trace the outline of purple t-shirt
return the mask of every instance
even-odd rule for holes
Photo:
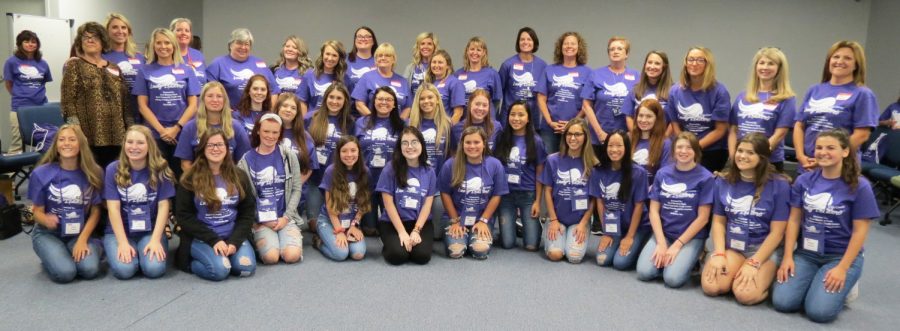
[[[206,75],[206,71],[205,58],[203,54],[199,50],[189,47],[187,54],[183,58],[184,62],[192,68],[194,72],[196,78],[198,82],[201,86],[205,84],[207,80]]]
[[[425,76],[429,69],[430,64],[426,62],[422,62],[412,68],[411,76],[408,79],[410,86],[411,95],[414,96],[418,89],[420,85],[424,82]]]
[[[631,182],[631,193],[626,193],[627,201],[622,201],[619,197],[619,191],[622,184],[623,173],[622,170],[612,170],[611,168],[601,167],[595,169],[595,175],[591,176],[590,195],[601,199],[604,203],[605,209],[605,213],[613,213],[620,221],[620,225],[618,229],[619,236],[626,235],[630,226],[636,202],[644,202],[641,221],[639,225],[639,229],[649,229],[649,226],[646,200],[648,196],[648,184],[647,180],[648,176],[646,170],[642,167],[636,164],[632,165]]]
[[[447,76],[444,80],[438,81],[434,84],[440,94],[442,103],[447,114],[453,116],[453,108],[458,107],[466,108],[466,95],[465,88],[461,82],[452,74]]]
[[[660,169],[655,176],[654,183],[650,190],[649,198],[660,203],[660,216],[664,233],[667,238],[673,240],[685,232],[698,215],[699,206],[714,204],[714,188],[715,182],[711,172],[699,165],[688,171],[679,171],[673,164]],[[707,239],[710,227],[706,226],[695,235],[694,239]]]
[[[267,155],[260,154],[256,149],[252,149],[245,154],[243,158],[246,160],[249,170],[248,174],[252,183],[256,189],[257,207],[257,222],[263,222],[272,221],[284,216],[286,208],[285,191],[285,182],[288,180],[284,165],[284,161],[277,145],[275,150]]]
[[[399,214],[401,221],[416,221],[427,197],[432,197],[438,194],[437,187],[437,178],[432,167],[409,167],[407,173],[407,187],[401,188],[397,184],[395,171],[391,163],[388,163],[378,179],[375,191],[387,193],[393,197],[394,201],[394,205]],[[378,220],[386,222],[391,222],[385,211]]]
[[[632,159],[634,163],[646,168],[649,162],[650,150],[650,139],[640,139],[633,153]],[[657,167],[652,171],[647,171],[648,179],[648,183],[653,184],[655,173],[662,167],[672,164],[673,162],[670,157],[671,149],[671,139],[664,139],[660,157],[660,162],[657,163]]]
[[[584,214],[590,212],[590,185],[593,176],[596,176],[596,171],[592,171],[589,178],[584,177],[584,163],[581,157],[574,158],[569,156],[563,156],[559,153],[555,153],[548,156],[544,165],[543,171],[537,181],[552,188],[553,202],[557,218],[563,224],[567,226],[579,223]]]
[[[298,69],[288,69],[283,65],[276,68],[273,73],[275,78],[276,85],[280,88],[281,92],[290,92],[296,94],[302,82],[301,74]]]
[[[310,160],[310,168],[314,170],[319,168],[319,164],[316,160],[316,152],[315,143],[309,133],[310,132],[304,131],[305,137],[305,143],[308,156]],[[284,130],[282,142],[283,145],[289,148],[299,157],[299,149],[295,142],[294,137],[293,129],[288,128]]]
[[[542,141],[538,135],[534,135],[534,144],[536,155],[535,163],[527,163],[527,146],[525,136],[512,135],[513,144],[506,159],[508,160],[505,169],[510,191],[534,191],[536,186],[536,181],[538,176],[536,167],[543,164],[547,158],[547,154]]]
[[[852,133],[855,128],[873,128],[877,125],[878,107],[875,95],[868,87],[858,86],[852,82],[847,84],[836,86],[826,82],[814,85],[809,88],[800,107],[796,113],[796,121],[803,122],[805,126],[804,135],[804,151],[807,156],[814,156],[815,140],[819,133],[830,129],[839,128],[845,129],[848,133]]]
[[[462,134],[465,128],[465,121],[461,121],[451,127],[450,153],[454,154],[462,140]],[[491,151],[495,145],[496,138],[500,133],[503,125],[498,121],[492,119],[493,127],[493,131],[488,135],[487,148]],[[473,124],[473,126],[479,126],[487,132],[485,122],[478,124]]]
[[[119,187],[116,182],[115,177],[118,169],[119,161],[115,160],[106,167],[105,172],[103,200],[120,201],[120,213],[126,235],[150,233],[155,227],[158,205],[160,201],[175,197],[175,190],[173,182],[167,179],[157,181],[156,187],[149,187],[150,172],[148,168],[130,171],[132,185],[125,187]],[[129,224],[135,221],[144,223],[135,224],[137,230],[144,228],[147,232],[137,231],[132,233],[132,228]],[[104,233],[113,234],[112,227],[107,223]]]
[[[135,53],[135,57],[128,57],[124,51],[111,51],[102,54],[102,58],[110,62],[114,63],[120,68],[121,74],[129,90],[133,87],[139,71],[146,62],[146,59],[142,53]]]
[[[828,179],[823,176],[821,168],[801,175],[796,179],[791,189],[790,200],[791,207],[802,209],[801,235],[797,243],[797,249],[801,249],[822,254],[843,254],[847,249],[853,230],[853,220],[870,220],[881,216],[880,211],[869,181],[864,177],[860,176],[858,186],[855,192],[850,190],[849,185],[840,178]]]
[[[454,74],[458,80],[462,83],[465,91],[465,99],[467,104],[471,93],[478,89],[483,89],[487,91],[492,102],[490,114],[490,118],[497,118],[496,113],[496,109],[494,109],[494,105],[502,100],[502,83],[498,72],[491,67],[485,67],[476,72],[465,71],[463,68],[458,69]],[[467,115],[465,112],[461,118],[465,119]]]
[[[374,55],[367,59],[364,59],[357,57],[355,61],[351,61],[348,55],[347,62],[347,69],[344,80],[348,89],[348,91],[353,92],[357,83],[362,77],[362,76],[370,71],[376,71]]]
[[[342,223],[346,222],[349,223],[355,216],[358,210],[355,198],[357,191],[357,176],[351,172],[346,172],[348,188],[350,197],[349,206],[346,210],[340,211],[338,216]],[[333,174],[335,165],[329,165],[325,170],[319,188],[327,192],[331,192],[333,187],[332,184]],[[328,216],[328,204],[326,202],[321,205],[320,214]]]
[[[238,214],[237,207],[240,198],[236,189],[234,193],[229,193],[224,179],[219,175],[215,175],[214,179],[216,186],[216,194],[221,203],[221,207],[215,212],[209,210],[206,203],[202,200],[198,193],[194,198],[194,202],[197,212],[197,219],[218,235],[223,240],[229,238],[233,232]]]
[[[249,113],[249,116],[243,116],[239,111],[235,110],[232,113],[232,118],[234,122],[239,123],[239,126],[244,130],[245,134],[249,135],[252,131],[256,122],[263,115],[270,112],[266,110],[258,111],[251,110]]]
[[[593,110],[601,127],[606,133],[611,133],[617,130],[627,131],[626,116],[633,116],[633,107],[625,106],[626,100],[633,99],[628,97],[637,83],[640,76],[639,72],[627,67],[622,74],[617,74],[611,71],[608,66],[603,66],[591,71],[590,77],[582,91],[582,98],[593,101]],[[599,142],[596,133],[592,131],[594,142]]]
[[[399,109],[402,110],[411,107],[413,97],[410,93],[408,81],[400,75],[392,72],[392,77],[388,78],[383,77],[377,70],[365,74],[356,84],[352,92],[351,98],[355,101],[361,101],[365,103],[371,111],[375,111],[374,105],[375,93],[378,88],[384,86],[389,86],[393,89],[397,96],[396,102]]]
[[[741,251],[751,251],[760,246],[769,234],[771,222],[784,222],[788,220],[790,212],[790,183],[783,179],[770,179],[763,188],[758,201],[754,201],[756,189],[753,183],[740,180],[733,185],[723,178],[715,178],[715,199],[713,209],[713,214],[726,217],[726,247]]]
[[[544,73],[535,87],[534,92],[547,96],[547,107],[551,117],[555,121],[561,120],[566,121],[570,120],[578,115],[582,107],[582,89],[589,80],[591,73],[591,69],[585,65],[579,65],[573,68],[568,68],[562,65],[551,65],[546,67]],[[551,130],[549,124],[540,116],[539,130]]]
[[[162,66],[157,63],[145,64],[140,70],[132,91],[133,95],[148,97],[147,104],[158,120],[165,127],[173,126],[180,119],[188,105],[187,100],[189,96],[199,96],[201,89],[192,70],[184,65],[178,65]],[[156,138],[160,134],[151,128]]]
[[[418,128],[422,134],[424,139],[425,149],[427,153],[427,161],[430,166],[438,171],[446,158],[445,147],[447,152],[452,152],[445,143],[450,139],[450,130],[444,133],[445,137],[437,137],[437,130],[433,119],[422,118]]]
[[[258,74],[262,75],[268,80],[270,88],[269,94],[276,94],[280,93],[280,89],[276,82],[271,70],[267,66],[264,60],[255,56],[251,55],[244,61],[240,62],[232,58],[230,55],[226,54],[215,59],[210,63],[206,69],[206,77],[208,81],[217,81],[223,84],[231,104],[232,109],[236,109],[246,84],[253,75]]]
[[[197,127],[196,118],[185,124],[184,128],[179,136],[174,156],[183,160],[194,161],[194,151],[200,143],[200,139],[197,135]],[[232,127],[235,135],[227,142],[234,161],[237,162],[250,148],[250,144],[249,139],[246,133],[237,121],[232,121]],[[213,127],[222,127],[218,125]]]
[[[881,121],[893,118],[895,122],[900,123],[900,102],[895,102],[890,105],[883,111],[878,120]]]
[[[359,118],[356,122],[356,136],[360,143],[360,148],[365,158],[365,164],[370,170],[370,183],[373,187],[386,163],[392,159],[396,142],[398,138],[399,131],[395,131],[391,126],[389,118],[375,118],[375,122],[372,128],[367,127],[372,115]]]
[[[657,97],[657,86],[648,86],[644,93],[644,96],[639,100],[635,94],[634,87],[630,90],[628,96],[624,99],[622,107],[622,112],[630,112],[629,115],[635,117],[637,114],[637,108],[643,100],[654,99],[659,102],[663,109],[666,109],[667,104],[668,104],[667,100],[662,100]],[[668,125],[668,118],[666,118],[666,122]]]
[[[19,107],[30,106],[37,106],[47,103],[45,84],[53,80],[48,64],[45,60],[37,61],[29,59],[23,60],[13,55],[4,63],[3,76],[6,81],[12,82],[11,97],[12,112],[16,112]]]
[[[536,119],[537,125],[534,127],[539,127],[539,123],[543,120],[540,116],[540,112],[537,106],[534,90],[538,82],[543,76],[544,71],[547,66],[546,61],[534,55],[532,62],[526,62],[521,59],[519,54],[515,54],[504,61],[500,67],[499,73],[503,89],[503,114],[507,114],[509,109],[514,102],[522,100],[527,100],[527,105],[532,118]]]
[[[771,97],[771,93],[767,92],[758,92],[759,103],[750,103],[744,99],[746,92],[741,92],[737,97],[732,108],[730,123],[737,127],[737,136],[738,140],[751,133],[760,133],[767,137],[771,137],[777,128],[789,128],[793,127],[795,114],[796,102],[794,97],[789,98],[776,103],[770,103],[766,101]],[[784,161],[784,139],[772,150],[771,162],[780,162]]]
[[[684,88],[680,85],[673,86],[670,91],[669,102],[665,109],[668,122],[678,123],[683,131],[689,131],[695,134],[699,140],[713,131],[718,121],[728,123],[730,118],[731,104],[729,93],[723,84],[717,82],[711,89],[707,90],[694,91]],[[708,146],[705,150],[711,151],[725,149],[727,148],[727,139],[723,136],[720,140]]]
[[[299,99],[307,104],[308,107],[307,114],[312,113],[320,108],[324,99],[324,94],[326,90],[335,80],[334,74],[329,74],[323,73],[317,79],[315,75],[315,71],[311,69],[304,74],[302,78],[302,81],[296,93]]]
[[[61,168],[58,163],[50,163],[36,167],[29,178],[28,198],[32,201],[34,206],[43,206],[46,213],[56,215],[60,221],[56,236],[61,236],[66,219],[85,222],[89,216],[90,206],[101,204],[100,191],[91,189],[85,173],[80,170],[66,170]],[[83,229],[83,222],[81,227],[77,229],[77,233],[69,233],[69,235],[78,235]]]
[[[314,171],[313,178],[321,178],[325,169],[334,162],[332,155],[336,148],[339,141],[343,135],[353,135],[355,132],[342,132],[340,127],[337,124],[338,118],[335,116],[328,116],[328,125],[324,144],[320,146],[315,146],[315,157],[311,159],[313,162],[318,163],[318,168]],[[307,132],[309,132],[310,122],[307,122]]]
[[[471,164],[466,161],[465,180],[457,187],[451,187],[451,182],[453,175],[452,169],[455,158],[451,157],[444,163],[440,172],[439,188],[440,192],[449,194],[453,201],[462,225],[471,226],[482,217],[485,208],[492,197],[507,195],[509,191],[504,169],[500,161],[487,155],[480,164]],[[493,214],[489,222],[493,224]]]

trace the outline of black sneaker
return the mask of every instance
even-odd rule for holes
[[[591,225],[590,230],[591,234],[596,235],[601,235],[603,234],[601,222],[597,220],[594,220]]]

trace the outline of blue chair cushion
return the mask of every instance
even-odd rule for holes
[[[877,166],[879,167],[874,168],[869,171],[869,177],[876,181],[885,182],[891,182],[892,178],[900,175],[900,170],[893,168],[881,165]]]
[[[41,156],[39,153],[33,152],[26,152],[21,154],[13,155],[8,155],[0,156],[0,172],[12,172],[20,170],[20,169],[37,163]]]

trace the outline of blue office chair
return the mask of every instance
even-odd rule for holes
[[[28,178],[34,166],[39,160],[42,155],[34,150],[34,142],[32,140],[32,135],[35,123],[46,125],[51,124],[58,126],[63,125],[63,120],[60,107],[58,103],[51,103],[40,106],[26,107],[19,108],[17,113],[19,121],[20,132],[23,142],[23,153],[16,155],[0,155],[0,173],[13,173],[12,179],[15,181],[14,191],[15,199],[19,199],[18,191],[21,186]]]

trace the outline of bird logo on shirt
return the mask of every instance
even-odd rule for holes
[[[470,194],[481,194],[484,185],[481,177],[474,177],[465,181],[463,187],[463,193]]]
[[[82,201],[82,196],[83,196],[81,188],[78,185],[72,184],[65,186],[61,189],[57,187],[51,183],[49,187],[50,195],[48,198],[52,201],[59,203],[70,204],[80,204]]]
[[[681,183],[669,184],[664,181],[663,180],[660,186],[661,192],[660,194],[666,197],[671,198],[691,198],[696,194],[694,193],[688,192],[686,183]]]
[[[681,119],[687,121],[707,121],[711,115],[705,115],[703,112],[703,107],[698,103],[691,104],[691,105],[686,107],[682,105],[680,101],[679,101],[677,106]]]
[[[416,193],[421,185],[420,181],[416,178],[411,178],[407,179],[407,192],[412,193]]]
[[[619,82],[612,85],[608,85],[605,81],[603,84],[605,90],[604,94],[615,97],[623,97],[627,95],[628,91],[627,87],[624,82]]]
[[[18,71],[22,76],[22,78],[30,80],[41,80],[45,77],[39,71],[36,67],[29,65],[23,64],[18,67]]]
[[[430,128],[421,132],[423,133],[422,134],[425,142],[429,144],[434,144],[436,141],[436,131],[434,128]]]
[[[581,170],[576,168],[574,168],[567,171],[563,170],[557,170],[558,184],[563,185],[583,185],[584,181]]]
[[[289,89],[293,90],[297,89],[300,83],[301,82],[293,77],[287,76],[289,77],[276,78],[276,84],[282,89]]]
[[[117,65],[120,69],[123,75],[131,76],[137,74],[137,71],[130,62],[126,60],[127,61],[122,61],[118,63],[117,64]]]
[[[744,234],[744,232],[741,228],[740,226],[729,226],[730,232],[734,234]]]
[[[734,213],[743,214],[749,213],[752,207],[753,197],[752,195],[746,195],[742,197],[738,198],[733,198],[729,192],[726,196],[726,201],[729,206],[730,211]]]
[[[374,69],[367,67],[362,67],[360,68],[350,68],[351,74],[351,78],[356,79],[360,78],[363,75]]]
[[[247,68],[237,71],[233,70],[235,69],[230,69],[231,74],[233,75],[233,79],[235,80],[239,80],[244,81],[249,80],[254,74],[254,73],[251,69]]]
[[[387,128],[383,127],[379,127],[371,131],[370,136],[372,140],[387,140],[389,137],[389,133]]]
[[[259,185],[270,185],[274,183],[276,178],[276,171],[274,166],[268,166],[257,172],[252,170],[255,179]]]
[[[812,114],[830,114],[834,115],[841,114],[839,110],[834,109],[836,102],[836,98],[832,97],[827,97],[820,99],[810,98],[804,111],[804,112]]]
[[[649,151],[646,149],[637,149],[639,150],[635,151],[632,158],[634,162],[640,165],[647,165],[647,164],[649,160]]]
[[[568,88],[577,89],[578,87],[575,81],[573,76],[568,74],[563,76],[559,76],[553,75],[552,79],[553,81],[553,86],[564,88]]]
[[[755,103],[747,105],[741,100],[738,104],[739,111],[738,112],[738,117],[748,119],[757,119],[766,121],[771,118],[771,114],[766,114],[763,103]]]
[[[348,191],[350,196],[355,198],[357,191],[357,186],[356,182],[348,182]]]
[[[531,72],[525,72],[521,74],[512,73],[512,77],[514,81],[514,86],[523,87],[532,87],[536,85],[533,76]]]
[[[602,191],[605,199],[613,199],[617,197],[619,193],[620,187],[621,186],[619,182],[615,182],[605,186],[601,183],[599,184]]]
[[[135,183],[127,188],[117,187],[118,192],[120,197],[123,197],[127,202],[132,203],[140,203],[148,201],[149,197],[148,194],[148,190],[145,184],[141,183]]]
[[[151,89],[175,88],[179,88],[183,87],[179,83],[174,75],[170,74],[166,74],[158,77],[150,76],[147,79],[151,81]]]
[[[508,159],[510,162],[519,163],[521,160],[520,150],[518,146],[513,146],[510,150],[509,155],[509,159]]]
[[[474,80],[469,80],[464,83],[463,83],[466,93],[470,93],[474,92],[477,87],[477,82]]]
[[[223,205],[226,204],[234,204],[236,203],[238,198],[235,194],[235,196],[230,196],[225,188],[216,188],[216,195]]]
[[[832,194],[828,192],[824,192],[817,194],[812,195],[807,192],[804,192],[804,207],[807,211],[816,212],[830,213],[834,210],[833,202],[833,198]]]
[[[323,96],[328,87],[332,86],[332,82],[328,82],[323,84],[318,84],[317,82],[313,82],[313,85],[316,92],[316,95],[321,96]]]

